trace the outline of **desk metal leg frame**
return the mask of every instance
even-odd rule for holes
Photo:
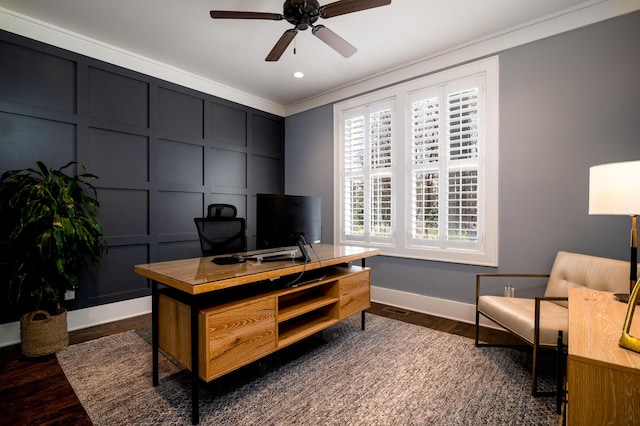
[[[361,314],[361,330],[365,331],[365,311],[362,311]],[[361,261],[361,265],[363,269],[367,266],[366,265],[365,258],[362,258]]]
[[[562,416],[562,425],[566,425],[567,394],[567,390],[565,386],[566,382],[567,347],[563,342],[563,330],[558,330],[556,354],[557,356],[557,378],[556,401],[556,408],[557,414]]]
[[[199,348],[198,327],[199,307],[196,296],[192,296],[190,305],[191,315],[191,373],[192,407],[192,424],[196,426],[199,422]]]
[[[158,284],[156,281],[152,281],[152,355],[152,383],[154,387],[158,385],[159,381],[158,374],[159,376],[158,351],[159,343],[158,314],[159,316],[158,309],[159,304],[158,300]]]

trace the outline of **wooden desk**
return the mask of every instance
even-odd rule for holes
[[[627,304],[617,301],[611,293],[592,290],[590,289],[569,289],[569,326],[567,388],[568,394],[567,419],[569,425],[640,425],[640,354],[620,347],[618,343],[621,335]],[[631,336],[640,336],[640,311],[636,309],[631,331]]]
[[[232,265],[218,265],[212,262],[214,256],[138,265],[133,268],[136,273],[152,280],[152,317],[153,385],[158,386],[158,349],[162,348],[192,373],[192,424],[199,423],[198,380],[210,381],[315,333],[357,312],[362,312],[362,326],[364,330],[364,310],[370,307],[370,270],[365,267],[365,258],[379,254],[380,250],[349,246],[318,245],[309,251],[312,260],[307,263],[295,260],[259,263],[254,260]],[[325,278],[292,287],[283,285],[295,280],[302,272],[321,273]],[[245,256],[266,252],[266,250],[240,253]],[[352,266],[351,262],[359,260],[362,266]],[[307,274],[303,274],[299,282],[304,282]],[[167,287],[159,290],[159,283]]]

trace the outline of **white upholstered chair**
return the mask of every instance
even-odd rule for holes
[[[532,384],[532,394],[535,396],[540,394],[537,390],[537,373],[538,349],[555,348],[558,343],[558,331],[562,329],[564,345],[568,343],[568,288],[581,286],[612,293],[628,293],[630,276],[629,262],[561,251],[556,256],[550,274],[478,274],[476,278],[476,326],[475,345],[479,346],[488,345],[479,341],[479,321],[481,315],[491,320],[533,347]],[[547,287],[543,297],[530,298],[508,297],[495,295],[495,285],[493,295],[481,293],[481,280],[489,278],[539,278],[548,277]]]

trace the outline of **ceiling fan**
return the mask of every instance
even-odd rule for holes
[[[357,50],[354,46],[323,25],[314,25],[320,17],[324,19],[391,4],[391,0],[339,0],[321,7],[318,0],[285,0],[282,14],[273,13],[235,11],[223,11],[213,10],[209,12],[212,19],[235,19],[286,20],[295,27],[285,31],[266,58],[265,61],[278,61],[282,55],[299,31],[305,30],[311,27],[313,35],[317,37],[346,58],[352,56]]]

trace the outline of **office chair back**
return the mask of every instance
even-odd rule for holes
[[[246,251],[246,224],[244,218],[214,217],[209,217],[205,218],[194,218],[200,240],[202,255],[206,256],[242,252]]]
[[[208,205],[207,211],[208,213],[207,216],[210,217],[235,218],[237,214],[237,209],[234,205],[226,204],[215,203]]]

